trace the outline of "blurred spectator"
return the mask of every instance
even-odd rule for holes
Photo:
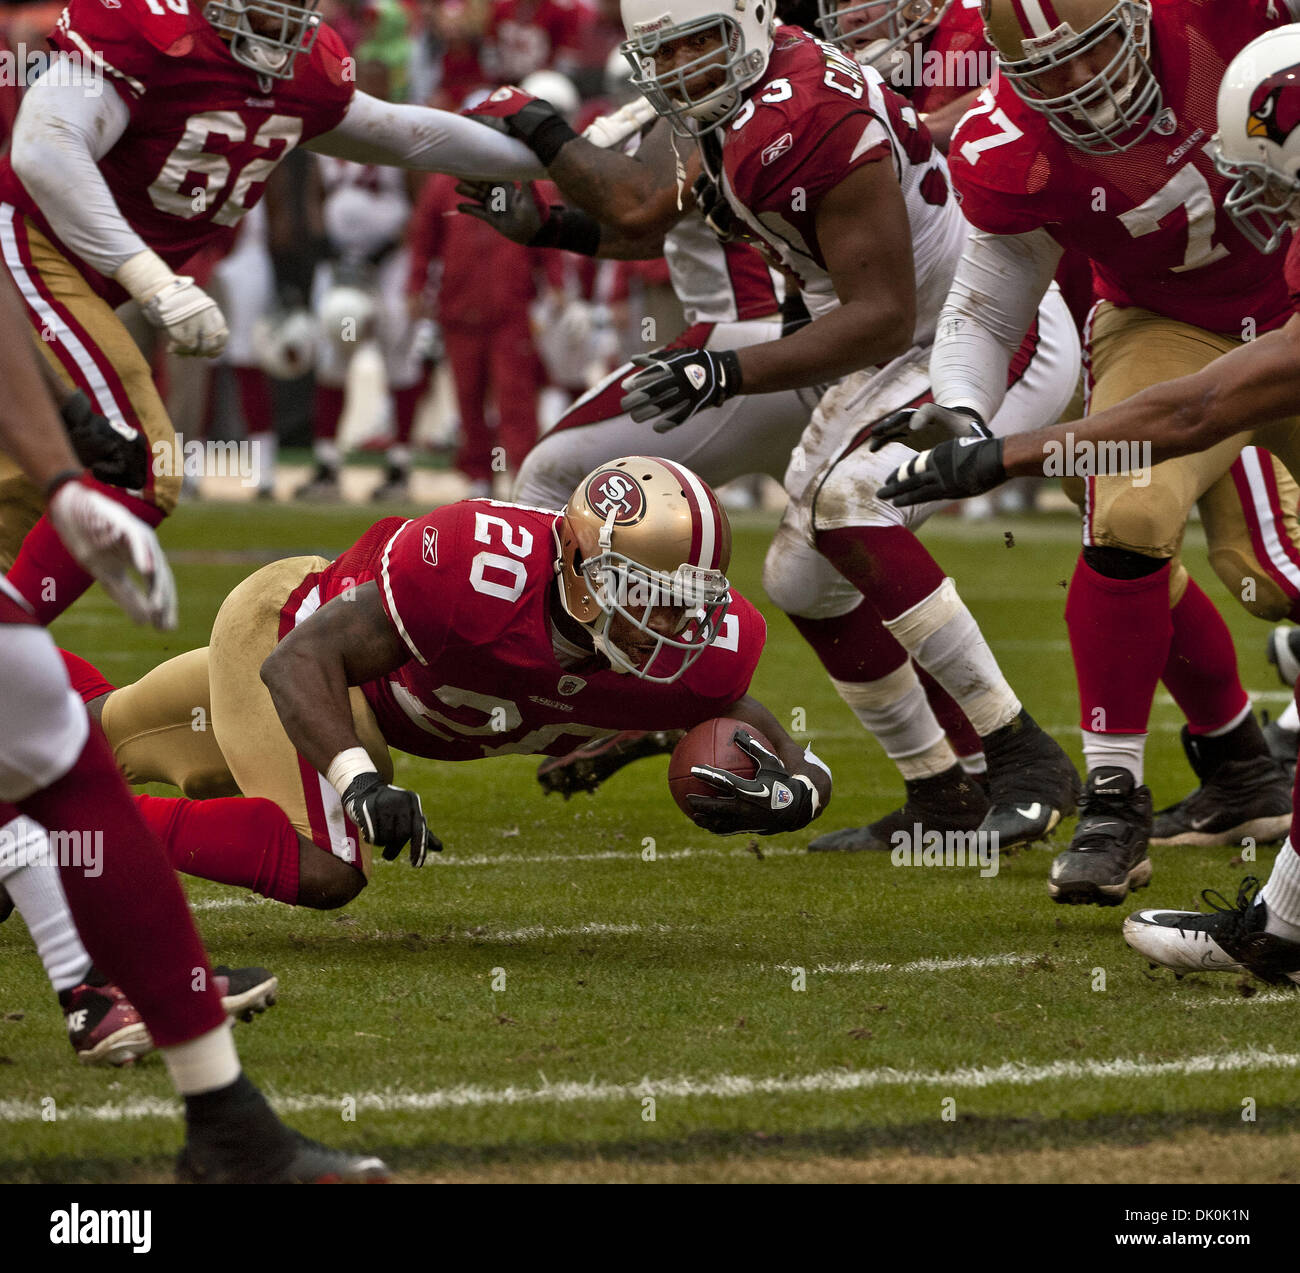
[[[569,75],[577,64],[585,36],[585,28],[595,20],[595,14],[580,0],[492,0],[484,45],[484,66],[492,83],[517,84],[530,73],[542,69],[554,69]]]
[[[535,279],[543,267],[543,252],[511,243],[482,222],[454,211],[463,198],[455,192],[456,178],[437,174],[427,181],[412,218],[409,238],[411,259],[407,290],[413,310],[435,314],[442,331],[446,357],[453,378],[460,417],[461,443],[456,463],[476,494],[490,494],[494,473],[516,470],[537,438],[537,397],[543,377],[529,324],[529,308],[536,295]],[[485,409],[489,396],[495,404],[498,427],[496,455]],[[431,303],[426,288],[435,292]]]
[[[584,100],[603,96],[607,92],[606,77],[610,57],[619,50],[626,37],[621,15],[619,0],[595,0],[594,16],[582,27],[571,73],[580,94]]]
[[[419,0],[410,50],[410,100],[456,111],[472,92],[487,85],[480,54],[487,17],[487,0]]]

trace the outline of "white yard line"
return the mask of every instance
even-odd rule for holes
[[[899,964],[883,962],[855,961],[845,963],[804,965],[782,964],[774,966],[776,971],[794,973],[800,966],[807,974],[858,974],[897,973],[904,974],[948,971],[971,968],[999,967],[1029,964],[1044,956],[1030,954],[1005,953],[985,956],[973,956],[946,958],[926,958]]]
[[[340,1109],[344,1099],[354,1100],[356,1112],[417,1112],[469,1108],[629,1101],[702,1098],[741,1099],[756,1096],[850,1093],[882,1088],[937,1088],[947,1090],[974,1090],[1003,1085],[1023,1087],[1062,1081],[1144,1079],[1300,1068],[1300,1054],[1247,1049],[1162,1062],[1122,1057],[1105,1060],[1061,1060],[1042,1065],[1011,1061],[994,1066],[966,1067],[945,1071],[880,1068],[851,1071],[836,1069],[795,1076],[757,1076],[722,1074],[706,1077],[645,1078],[627,1083],[588,1081],[551,1083],[543,1077],[539,1087],[490,1087],[468,1084],[422,1091],[387,1090],[336,1094],[283,1094],[272,1102],[281,1114]],[[57,1109],[58,1119],[111,1122],[177,1116],[180,1107],[174,1102],[152,1098],[94,1105],[72,1105]],[[36,1101],[0,1100],[0,1123],[35,1122],[49,1116]]]

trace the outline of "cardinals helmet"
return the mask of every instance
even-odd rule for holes
[[[1223,204],[1241,233],[1263,253],[1272,253],[1283,243],[1291,226],[1300,221],[1300,24],[1273,29],[1246,45],[1228,66],[1218,94],[1218,129],[1212,149],[1217,170],[1234,183]]]
[[[625,457],[601,466],[582,480],[555,523],[560,594],[566,613],[591,631],[596,648],[615,670],[665,685],[677,681],[715,639],[731,597],[726,572],[732,547],[728,518],[710,488],[690,470],[661,458]],[[623,621],[621,639],[635,646],[630,652],[610,638],[610,625],[616,617]]]
[[[718,129],[734,117],[742,105],[743,90],[762,78],[770,56],[776,17],[774,0],[668,0],[622,0],[621,9],[627,39],[622,48],[633,69],[631,82],[670,123],[677,135],[692,138]],[[690,51],[701,50],[692,59],[658,69],[659,58],[667,62],[665,47],[685,40]]]
[[[320,333],[315,316],[305,307],[281,311],[275,311],[260,319],[254,324],[253,339],[259,366],[268,375],[276,379],[289,380],[298,378],[313,370]]]
[[[1089,154],[1121,153],[1132,148],[1146,136],[1162,112],[1162,92],[1149,63],[1151,0],[984,0],[983,13],[987,38],[998,49],[999,71],[1025,103],[1045,116],[1053,130],[1069,144]],[[1068,89],[1062,69],[1082,60],[1092,73],[1084,82]]]
[[[953,0],[870,0],[842,3],[838,0],[818,0],[818,27],[824,38],[842,47],[862,64],[874,66],[883,72],[888,68],[891,54],[928,34],[938,24]]]
[[[321,18],[315,11],[318,0],[309,0],[304,4],[292,4],[277,0],[209,0],[203,10],[206,20],[228,41],[232,58],[258,74],[275,79],[290,79],[294,71],[294,62],[299,54],[310,54],[318,34]]]

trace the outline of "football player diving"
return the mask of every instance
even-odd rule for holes
[[[679,730],[722,715],[745,721],[774,743],[775,755],[741,730],[735,739],[757,763],[753,780],[699,765],[695,770],[717,793],[690,796],[697,825],[719,834],[795,832],[819,814],[831,797],[831,773],[746,692],[765,639],[764,619],[729,584],[730,524],[711,490],[687,468],[657,459],[626,456],[588,475],[560,513],[487,500],[466,500],[411,520],[384,518],[335,561],[300,556],[263,567],[228,595],[214,622],[209,646],[172,659],[133,684],[114,691],[82,660],[68,658],[74,685],[100,718],[118,764],[131,782],[169,782],[188,794],[251,799],[137,799],[179,870],[315,909],[343,906],[367,884],[373,845],[394,859],[407,844],[413,866],[440,848],[416,793],[394,786],[390,748],[443,761],[509,754],[565,754],[578,742],[628,726]]]
[[[1043,837],[1072,806],[1079,781],[1067,757],[1025,711],[957,590],[915,535],[930,510],[901,517],[874,494],[901,455],[884,464],[866,445],[873,423],[898,408],[929,399],[928,347],[969,228],[950,193],[945,162],[913,108],[869,68],[793,26],[776,27],[770,3],[624,0],[625,52],[634,68],[633,82],[672,128],[673,145],[622,156],[578,137],[546,102],[503,88],[473,111],[529,142],[572,207],[558,217],[556,245],[603,252],[658,240],[702,199],[725,215],[799,286],[812,322],[784,336],[734,349],[670,348],[637,358],[638,371],[624,382],[623,411],[655,432],[679,430],[688,446],[710,410],[741,395],[769,395],[818,385],[821,398],[785,469],[788,509],[767,556],[763,586],[814,649],[841,696],[898,767],[907,792],[904,805],[869,826],[844,828],[814,842],[813,849],[887,849],[896,829],[982,830],[1006,846]],[[1077,339],[1059,296],[1006,376],[1006,406],[993,427],[998,434],[1060,417],[1077,375]],[[949,738],[956,734],[987,759],[987,788],[966,773]],[[938,711],[926,700],[925,676],[937,684]]]
[[[1300,394],[1300,240],[1286,233],[1300,224],[1300,26],[1291,25],[1268,32],[1246,45],[1229,64],[1218,94],[1218,127],[1213,154],[1217,171],[1231,183],[1224,206],[1242,234],[1267,254],[1289,242],[1283,269],[1292,311],[1285,324],[1219,357],[1194,374],[1159,384],[1089,417],[1008,439],[946,442],[908,462],[893,475],[884,493],[901,504],[987,492],[1010,476],[1040,473],[1052,449],[1086,443],[1098,446],[1147,442],[1155,462],[1200,453],[1244,432],[1292,417]],[[1207,889],[1210,913],[1148,909],[1131,914],[1123,926],[1127,942],[1151,960],[1179,971],[1249,971],[1266,980],[1300,983],[1300,834],[1293,801],[1289,832],[1262,890],[1254,878],[1244,881],[1234,906]],[[1260,259],[1260,271],[1277,271],[1276,263]]]

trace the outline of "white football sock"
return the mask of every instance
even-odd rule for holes
[[[972,776],[976,776],[986,774],[988,769],[985,753],[981,751],[968,756],[957,756],[958,762],[965,773]]]
[[[278,435],[273,431],[250,433],[248,439],[252,453],[253,477],[259,489],[271,490],[274,486],[275,471],[278,457]]]
[[[412,453],[409,445],[397,443],[388,448],[386,459],[388,465],[393,468],[405,472],[410,469],[412,458]]]
[[[83,982],[91,967],[91,960],[76,930],[59,878],[58,867],[51,854],[45,830],[29,818],[19,816],[0,829],[0,878],[27,927],[55,992],[73,988]]]
[[[338,469],[340,461],[340,451],[336,440],[320,438],[313,441],[313,456],[318,465],[334,470]]]
[[[1021,712],[1021,704],[1010,688],[971,613],[959,597],[953,580],[947,577],[936,591],[895,619],[883,621],[885,627],[956,701],[978,734],[983,738],[1012,721]]]
[[[1279,851],[1269,878],[1259,895],[1269,910],[1264,931],[1290,941],[1300,942],[1300,857],[1288,836]]]
[[[904,779],[930,777],[952,767],[957,761],[935,716],[909,659],[887,676],[873,681],[847,682],[831,678],[834,687],[862,724],[880,742],[886,753],[897,765]]]
[[[1294,696],[1277,720],[1277,724],[1283,729],[1293,732],[1300,732],[1300,709]]]
[[[1135,785],[1142,786],[1144,779],[1144,750],[1148,734],[1107,734],[1082,731],[1082,747],[1087,773],[1102,767],[1116,767],[1124,769],[1133,775]]]
[[[228,1086],[240,1076],[241,1068],[233,1041],[230,1024],[229,1020],[222,1025],[196,1038],[175,1046],[160,1049],[178,1093],[182,1095],[194,1095]]]
[[[1242,709],[1224,724],[1217,728],[1206,733],[1203,737],[1220,737],[1230,733],[1242,724],[1252,713],[1253,708],[1249,700]]]

